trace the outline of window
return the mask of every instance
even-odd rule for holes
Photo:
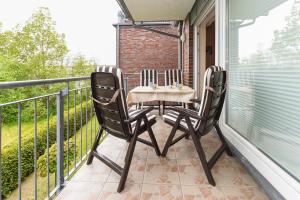
[[[226,123],[278,164],[298,180],[300,180],[300,62],[300,0],[266,0],[262,1],[256,0],[229,0],[228,21],[228,75],[229,75],[226,112]]]

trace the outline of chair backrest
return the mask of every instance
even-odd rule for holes
[[[182,84],[183,82],[183,74],[181,69],[167,69],[169,70],[165,70],[164,74],[165,78],[165,86],[168,86],[173,84],[175,82],[179,82],[177,83]]]
[[[206,70],[204,78],[204,85],[201,103],[198,115],[204,118],[197,123],[196,128],[203,135],[211,131],[215,123],[217,123],[220,117],[224,102],[225,98],[226,88],[226,71],[222,70],[222,68],[217,66],[211,66]]]
[[[150,86],[150,82],[152,82],[154,84],[158,84],[158,75],[157,70],[153,69],[143,69],[142,71],[141,69],[140,76],[140,86]]]
[[[125,93],[123,87],[123,74],[119,68],[111,67],[98,67],[95,72],[91,74],[91,81],[92,97],[98,101],[102,102],[103,104],[98,103],[94,101],[95,112],[100,125],[109,133],[118,137],[121,138],[127,139],[131,131],[131,127],[124,121],[129,118],[128,116],[128,111],[126,102]],[[115,101],[105,106],[105,103],[109,102],[113,97],[117,90],[119,90],[118,96],[117,96]]]

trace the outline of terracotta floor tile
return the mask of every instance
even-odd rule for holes
[[[148,150],[148,146],[139,142],[137,142],[134,152],[133,157],[136,158],[141,159],[145,159],[147,158]],[[119,156],[118,159],[123,158],[125,158],[128,148],[129,144],[128,142],[127,145],[123,147]]]
[[[59,195],[57,198],[57,200],[74,200],[93,199],[98,199],[100,195],[103,188],[104,184],[100,182],[75,182],[73,181],[67,184],[67,185]]]
[[[140,199],[141,189],[141,185],[137,184],[133,184],[129,183],[126,184],[124,190],[120,193],[117,192],[118,184],[119,183],[106,183],[104,186],[100,196],[98,199],[99,200],[138,200]]]
[[[72,181],[94,181],[105,182],[108,177],[110,173],[111,169],[103,163],[97,159],[94,159],[92,163],[90,165],[86,165],[86,163],[84,163],[82,167],[76,173],[72,179]]]
[[[137,183],[141,183],[143,182],[146,165],[146,159],[142,159],[134,158],[132,161],[129,171],[128,177],[127,178],[127,182]],[[117,173],[112,170],[107,180],[107,182],[116,182],[118,183],[120,179],[120,175],[117,174]],[[123,158],[119,158],[117,161],[117,165],[118,163],[122,168],[124,165],[124,160]]]
[[[142,189],[141,200],[183,200],[183,198],[180,185],[160,185],[144,184]]]
[[[221,187],[221,189],[223,192],[226,198],[226,200],[268,200],[269,198],[261,191],[256,187]]]
[[[198,155],[196,151],[194,146],[191,144],[183,145],[180,140],[180,142],[177,143],[181,145],[175,145],[174,147],[176,154],[176,158],[179,159],[194,158],[198,158]]]
[[[156,159],[148,159],[147,162],[145,175],[144,179],[144,183],[157,184],[179,184],[179,179],[178,168],[176,160],[169,159],[163,158],[158,158]]]
[[[231,176],[227,176],[220,174],[214,176],[216,184],[220,186],[251,186],[256,187],[257,185],[257,184],[249,174],[241,174],[237,173],[236,175]]]
[[[155,153],[154,149],[139,142],[137,143],[125,188],[121,193],[116,193],[120,178],[117,174],[99,160],[95,159],[93,163],[88,166],[84,164],[66,186],[58,198],[60,200],[70,199],[75,200],[79,199],[88,200],[158,200],[226,200],[267,200],[268,198],[245,169],[234,157],[230,157],[224,152],[211,171],[216,182],[216,188],[209,185],[191,138],[187,139],[183,139],[170,148],[166,157],[158,157]],[[105,155],[123,167],[125,157],[129,143],[109,135],[100,146],[98,150]],[[171,126],[165,124],[159,116],[153,128],[154,133],[161,151],[163,151],[164,146],[172,128]],[[209,159],[221,144],[216,133],[209,133],[201,138],[201,142],[204,148],[206,155]],[[150,141],[149,136],[147,132],[140,137]],[[178,131],[176,137],[183,133]]]
[[[179,168],[180,181],[182,185],[208,185],[208,182],[203,170],[202,166],[199,159],[187,159],[183,160],[177,160]]]
[[[183,196],[184,196],[184,200],[225,200],[225,196],[221,189],[217,187],[207,186],[182,186]]]

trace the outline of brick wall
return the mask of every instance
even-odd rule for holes
[[[129,90],[135,86],[139,85],[139,77],[138,73],[144,68],[148,68],[157,69],[159,73],[163,73],[165,69],[174,68],[178,68],[178,39],[138,28],[134,28],[130,26],[122,26],[121,24],[119,31],[119,48],[117,52],[119,52],[119,62],[117,62],[125,75],[129,77]],[[173,34],[177,34],[177,28],[172,26],[156,26],[155,29]],[[162,85],[164,84],[164,79],[163,75],[159,75],[159,84]]]
[[[183,62],[184,80],[184,84],[189,86],[192,87],[193,85],[193,28],[190,24],[189,15],[188,15],[185,20],[184,32],[185,34],[185,41],[183,45]]]

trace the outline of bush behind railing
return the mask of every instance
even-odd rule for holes
[[[15,140],[9,144],[3,147],[2,156],[2,195],[6,197],[16,188],[18,187],[18,140]],[[34,171],[34,132],[31,130],[27,131],[22,131],[22,135],[21,139],[22,143],[21,148],[21,162],[22,180],[29,175]],[[37,126],[37,133],[36,142],[37,152],[36,150],[37,159],[42,155],[43,155],[47,147],[46,145],[47,131],[47,123],[39,123]],[[69,110],[69,137],[73,136],[76,131],[80,129],[81,115],[80,108],[79,104],[76,108],[76,116],[74,109]],[[56,116],[54,116],[49,119],[49,147],[56,142]],[[86,123],[85,118],[86,120],[85,108],[90,108],[91,104],[83,101],[82,106],[82,126]],[[64,138],[67,139],[67,110],[64,113]],[[74,131],[74,116],[76,119],[76,126]],[[87,114],[87,119],[90,120],[90,111]]]
[[[46,177],[49,169],[49,173],[55,173],[57,168],[56,165],[57,167],[57,145],[55,142],[49,149],[49,161],[47,161],[47,152],[40,156],[37,162],[38,174],[38,175],[42,177]],[[74,160],[75,152],[79,151],[78,150],[76,147],[75,143],[72,141],[65,141],[64,144],[64,168],[66,169],[69,164]],[[49,168],[47,168],[47,162],[49,162],[48,164]]]

